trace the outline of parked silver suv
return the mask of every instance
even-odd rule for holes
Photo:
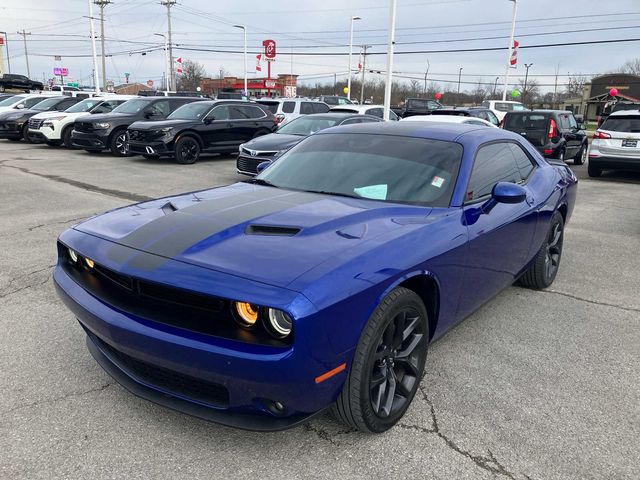
[[[263,98],[255,101],[265,106],[276,116],[276,120],[279,125],[285,124],[293,119],[303,115],[319,113],[327,113],[330,107],[323,102],[313,100],[306,98]]]
[[[604,122],[594,134],[588,157],[588,174],[592,177],[599,177],[604,169],[631,170],[640,171],[640,110],[629,110],[627,111],[617,111],[610,114]]]

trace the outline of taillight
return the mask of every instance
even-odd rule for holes
[[[610,139],[611,137],[611,135],[607,133],[597,130],[594,133],[593,138],[596,139]]]
[[[548,138],[553,138],[557,136],[557,125],[554,119],[551,119],[550,121],[548,133]]]
[[[278,114],[275,116],[275,120],[277,124],[279,124],[283,122],[285,118],[286,117],[282,114]]]
[[[505,120],[504,118],[500,121],[499,125],[499,129],[500,128],[504,129]]]

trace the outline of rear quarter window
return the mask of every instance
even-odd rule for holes
[[[282,112],[285,113],[293,113],[295,110],[295,102],[284,102],[282,106]]]

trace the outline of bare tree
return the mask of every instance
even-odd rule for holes
[[[185,60],[183,63],[183,72],[179,77],[177,81],[177,90],[182,91],[195,91],[199,87],[202,80],[207,74],[203,65],[197,62],[189,60]]]
[[[518,89],[521,93],[521,102],[526,105],[527,103],[531,103],[535,102],[538,98],[540,94],[540,90],[538,82],[534,79],[528,78],[526,84],[524,78],[520,78],[518,81]]]
[[[568,78],[567,83],[565,87],[565,93],[569,98],[574,97],[581,97],[583,93],[584,85],[589,82],[588,77],[581,75],[570,75]]]
[[[640,75],[640,58],[635,58],[624,63],[620,69],[620,73],[625,73],[637,75]]]
[[[482,84],[479,78],[478,82],[470,94],[472,103],[479,104],[487,97],[487,92]]]

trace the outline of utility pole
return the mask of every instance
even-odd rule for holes
[[[170,89],[174,91],[176,90],[175,78],[175,74],[174,59],[172,49],[172,41],[171,18],[171,7],[175,5],[177,0],[161,0],[160,4],[167,7],[168,47],[169,45],[169,60],[170,64],[169,81]]]
[[[503,102],[506,100],[508,84],[510,64],[511,57],[513,52],[515,32],[516,19],[517,13],[517,0],[508,0],[513,2],[512,19],[511,32],[510,37],[510,41],[508,51],[508,55],[506,65],[505,80],[503,93],[502,98]]]
[[[424,89],[423,93],[425,96],[426,98],[427,90],[427,80],[428,74],[430,67],[430,63],[428,59],[427,61],[427,67],[425,72],[424,81]]]
[[[27,71],[27,75],[30,79],[30,71],[28,54],[26,37],[32,33],[28,32],[27,32],[23,29],[22,31],[18,31],[17,33],[23,36],[23,40],[24,46],[25,55]]]
[[[367,49],[371,47],[370,45],[364,45],[362,46],[363,52],[363,58],[361,67],[362,69],[361,81],[360,104],[364,104],[364,91],[365,79],[366,65],[366,61]]]
[[[551,108],[557,108],[556,104],[557,100],[557,95],[558,77],[559,69],[560,65],[558,64],[556,69],[555,76],[554,90],[553,99],[553,107]]]
[[[100,15],[101,37],[102,73],[103,87],[106,92],[106,85],[107,81],[106,76],[106,66],[105,45],[104,22],[104,7],[109,4],[112,3],[111,0],[95,0],[93,3],[100,7]]]
[[[526,107],[526,96],[528,96],[527,86],[528,74],[529,69],[533,64],[534,63],[530,63],[528,64],[524,64],[524,65],[526,69],[524,84],[523,89],[523,103]]]
[[[463,67],[460,67],[459,70],[458,86],[457,90],[458,98],[460,93],[461,77],[461,73],[463,69]],[[459,97],[458,99],[458,103],[460,101]]]
[[[92,47],[93,58],[94,78],[95,91],[98,95],[100,92],[100,79],[98,69],[97,55],[95,37],[95,33],[93,19],[94,21],[93,14],[92,1],[88,0],[89,17],[90,27],[90,31]]]
[[[497,86],[498,81],[500,77],[496,77],[494,84],[493,92],[492,97],[494,100],[495,98]]]
[[[7,32],[0,32],[0,34],[3,34],[6,50],[7,60],[7,66],[8,72],[6,73],[11,73],[10,61],[8,45],[8,36]]]
[[[390,113],[392,89],[392,75],[394,54],[395,38],[396,15],[397,11],[397,0],[390,0],[389,5],[389,20],[387,46],[386,78],[384,98],[384,105],[383,120],[388,121],[390,117]]]

